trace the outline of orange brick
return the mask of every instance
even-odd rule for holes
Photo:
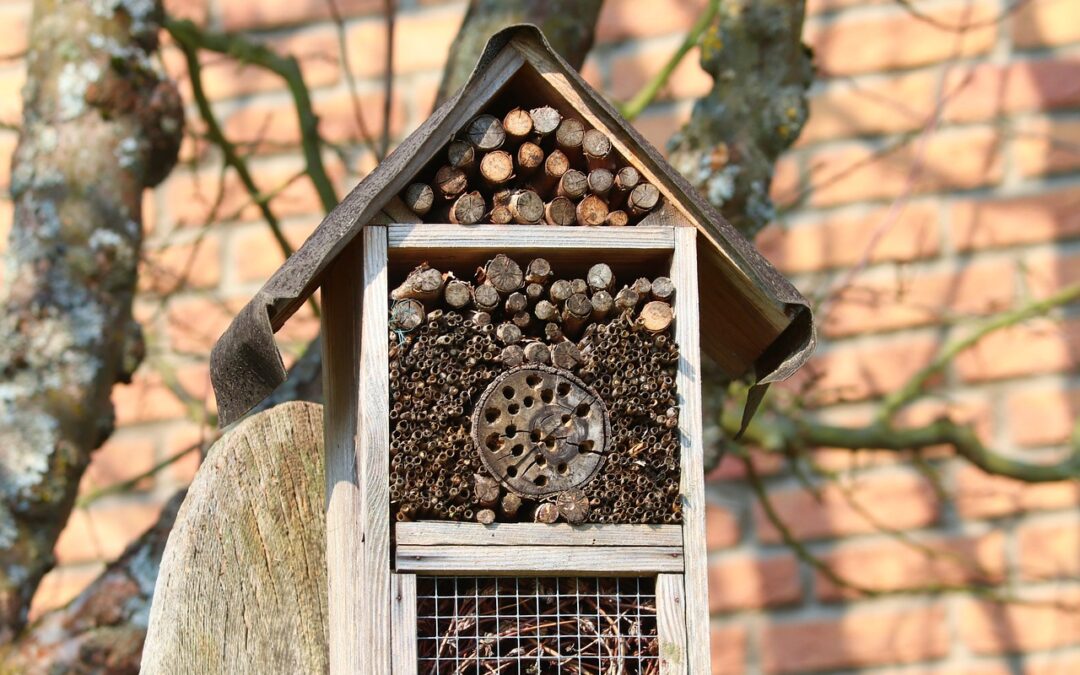
[[[605,2],[596,25],[596,41],[601,44],[636,38],[673,34],[684,35],[689,26],[695,21],[705,8],[706,0],[620,0],[616,2]]]
[[[810,113],[807,123],[799,137],[799,146],[823,140],[859,136],[878,135],[913,131],[923,127],[930,119],[935,107],[938,75],[930,71],[919,71],[914,73],[895,76],[876,77],[868,80],[841,80],[830,82],[824,89],[810,96]]]
[[[215,223],[236,220],[261,220],[261,213],[234,173],[228,172],[223,183],[219,183],[217,173],[209,171],[197,173],[182,171],[170,178],[163,193],[166,213],[173,222],[183,226],[203,226],[213,215]],[[274,193],[271,203],[274,213],[280,218],[318,214],[322,213],[321,202],[311,182],[304,175],[298,175],[301,166],[286,169],[279,166],[265,167],[252,166],[253,179],[261,194]],[[328,168],[332,181],[334,177],[333,171]]]
[[[394,73],[398,75],[430,70],[441,72],[451,45],[461,24],[461,7],[454,9],[398,15],[394,35]],[[359,22],[350,28],[347,37],[351,68],[360,77],[383,77],[386,66],[386,23],[380,19]]]
[[[807,0],[806,5],[806,12],[808,16],[813,16],[819,14],[838,11],[847,8],[859,6],[871,6],[884,4],[885,0]]]
[[[199,25],[206,25],[209,10],[207,0],[164,0],[163,5],[166,13],[170,18],[181,19],[187,19]]]
[[[997,130],[987,127],[935,132],[925,144],[917,138],[904,142],[900,147],[880,150],[864,145],[853,144],[819,152],[810,158],[810,182],[813,187],[810,200],[813,205],[825,206],[864,200],[894,198],[907,192],[922,193],[974,188],[999,181],[1002,175],[1000,140]]]
[[[731,557],[709,564],[709,606],[711,612],[724,612],[788,605],[799,602],[802,596],[802,589],[797,562],[791,553],[761,558],[755,558],[749,555]]]
[[[6,67],[0,70],[0,119],[6,122],[13,123],[21,117],[23,102],[21,93],[25,80],[25,67],[21,63],[12,67]]]
[[[706,508],[706,545],[708,550],[727,548],[736,545],[742,536],[736,515],[729,509],[713,504],[708,504]]]
[[[746,663],[748,632],[745,626],[733,624],[733,625],[712,628],[710,637],[711,657],[711,671],[713,675],[740,675],[746,672]]]
[[[774,226],[768,227],[759,234],[756,243],[759,249],[775,265],[785,272],[792,274],[853,266],[866,256],[870,263],[908,261],[935,256],[940,246],[937,222],[937,209],[931,203],[915,202],[904,206],[894,218],[889,209],[877,209],[866,214],[829,216],[823,219],[798,224],[785,229]],[[880,236],[874,241],[875,234],[880,232]]]
[[[1067,57],[1038,60],[1021,60],[1004,65],[981,63],[967,69],[951,70],[946,80],[945,91],[948,98],[943,109],[943,119],[952,122],[966,122],[983,121],[1007,114],[1072,107],[1080,103],[1080,84],[1073,75],[1080,64],[1080,59]]]
[[[1080,502],[1080,485],[1070,482],[1035,484],[1029,484],[1008,478],[990,475],[973,466],[965,465],[958,469],[954,494],[957,509],[962,517],[972,519],[1001,517],[1026,512],[1065,509],[1074,509]]]
[[[611,88],[608,94],[616,100],[629,100],[639,92],[667,62],[679,44],[666,45],[660,46],[646,46],[627,53],[614,56],[611,61]],[[657,100],[692,98],[700,97],[711,89],[713,82],[711,77],[700,67],[700,52],[696,48],[685,56],[658,95]]]
[[[1022,446],[1046,446],[1066,443],[1072,434],[1076,422],[1080,417],[1080,390],[1043,390],[1021,391],[1010,394],[1007,400],[1007,405],[1010,435],[1014,442]]]
[[[91,584],[104,569],[104,563],[93,563],[80,565],[64,566],[53,569],[43,577],[34,595],[29,612],[29,620],[33,622],[47,612],[64,606],[77,596]]]
[[[671,138],[690,118],[690,107],[670,104],[668,105],[652,107],[634,121],[634,126],[645,138],[649,142],[665,156],[668,155],[667,143]]]
[[[977,654],[1015,653],[1055,648],[1080,644],[1080,614],[1074,608],[1080,600],[1080,594],[1074,590],[1055,589],[1052,594],[1024,596],[1028,603],[998,603],[969,599],[962,601],[958,624],[961,637],[966,645]]]
[[[762,652],[766,672],[796,672],[853,668],[877,665],[907,663],[943,657],[949,651],[949,638],[944,609],[937,605],[903,610],[878,610],[854,609],[835,619],[803,620],[769,624],[764,630]]]
[[[937,352],[940,345],[938,340],[928,336],[912,335],[882,343],[834,347],[818,356],[799,378],[816,378],[812,391],[816,402],[824,404],[846,401],[856,401],[880,395],[897,389],[931,361]]]
[[[221,275],[221,255],[219,242],[217,234],[211,234],[192,244],[165,244],[161,247],[149,248],[145,253],[139,279],[140,291],[166,294],[183,289],[205,289],[218,285]]]
[[[238,280],[243,282],[264,281],[283,263],[285,258],[280,245],[268,227],[261,224],[257,226],[247,227],[232,236],[230,244],[231,255],[228,264]],[[283,233],[295,251],[311,233],[316,222],[292,225],[283,227]]]
[[[123,500],[105,504],[95,504],[85,509],[75,509],[56,544],[55,554],[59,563],[64,564],[113,560],[134,540],[157,521],[162,505],[143,501]]]
[[[1019,568],[1024,579],[1035,580],[1061,578],[1074,578],[1080,575],[1080,524],[1073,520],[1045,523],[1028,523],[1023,525],[1018,533],[1019,547]]]
[[[931,324],[951,314],[987,314],[1011,307],[1015,292],[1014,265],[1003,261],[973,263],[950,273],[943,273],[878,275],[876,280],[856,279],[852,285],[838,293],[823,322],[824,334],[836,337]]]
[[[789,207],[794,205],[801,199],[802,183],[802,171],[799,162],[790,155],[783,155],[775,162],[770,191],[770,198],[779,206]]]
[[[122,432],[113,435],[105,444],[91,455],[91,461],[83,477],[80,487],[81,494],[128,480],[151,469],[155,463],[155,444],[152,436],[145,434],[131,434]]]
[[[1080,144],[1080,121],[1070,120],[1030,120],[1017,125],[1017,129],[1013,136],[1013,154],[1016,167],[1023,175],[1030,176],[1056,174],[1074,170],[1080,166],[1080,152],[1076,151]]]
[[[324,25],[292,33],[282,38],[267,41],[267,45],[274,51],[284,56],[292,56],[298,61],[305,84],[311,89],[332,85],[338,81],[340,74],[339,53],[335,27]],[[203,84],[207,97],[214,101],[267,91],[285,91],[286,87],[284,80],[276,74],[260,66],[248,66],[231,59],[223,59],[217,55],[208,55],[203,61]],[[189,101],[191,97],[188,79],[184,76],[182,91]]]
[[[971,348],[958,356],[954,364],[955,371],[966,381],[981,381],[1024,376],[1037,373],[1064,372],[1077,368],[1080,363],[1080,352],[1076,347],[1080,342],[1080,320],[1069,321],[1037,320],[991,333]]]
[[[138,370],[130,384],[118,385],[113,388],[112,395],[118,426],[126,426],[144,422],[182,418],[188,411],[176,396],[162,381],[160,375],[151,371],[147,366]]]
[[[1062,290],[1080,283],[1080,254],[1069,255],[1055,251],[1048,252],[1033,252],[1024,257],[1023,281],[1024,287],[1032,296],[1039,297],[1049,296]]]
[[[1036,2],[1026,2],[1020,5],[1013,18],[1011,29],[1014,42],[1021,47],[1057,46],[1080,41],[1080,11],[1075,3],[1068,0],[1040,0]]]
[[[1080,671],[1080,655],[1066,653],[1056,653],[1043,656],[1035,655],[1029,655],[1024,658],[1025,666],[1024,675],[1074,675]]]
[[[1005,569],[1004,536],[1000,531],[982,537],[943,540],[932,539],[919,542],[925,549],[917,548],[910,543],[894,540],[864,544],[848,544],[835,549],[823,557],[823,562],[842,579],[860,588],[887,591],[927,589],[943,585],[953,585],[999,583],[1003,579]],[[835,584],[819,572],[815,583],[820,598],[828,602],[860,597],[858,592]]]
[[[1080,189],[1072,188],[1021,197],[980,201],[961,201],[954,204],[951,215],[951,235],[955,245],[963,250],[1004,247],[1062,239],[1080,236]]]
[[[805,39],[814,50],[816,66],[827,76],[834,76],[911,68],[954,58],[985,53],[991,49],[996,39],[998,23],[993,21],[998,11],[996,4],[985,2],[973,2],[921,8],[928,16],[947,25],[967,25],[976,26],[963,32],[961,37],[956,31],[939,28],[901,8],[883,15],[843,17],[825,24],[807,27]]]
[[[221,18],[225,29],[229,31],[237,31],[297,24],[330,17],[330,4],[319,0],[231,0],[221,6]],[[384,7],[384,3],[379,0],[336,0],[335,4],[341,15],[345,17],[380,12]]]
[[[166,317],[171,348],[175,352],[193,355],[208,355],[211,348],[243,304],[243,300],[235,299],[231,301],[205,297],[195,297],[180,299],[172,299],[168,305]]]
[[[7,56],[13,56],[20,55],[25,52],[28,46],[30,34],[30,24],[32,3],[7,3],[0,13],[0,42],[3,46],[2,55]]]
[[[880,522],[896,530],[903,530],[926,527],[935,523],[938,519],[939,503],[932,487],[925,479],[910,474],[890,472],[859,477],[846,491],[836,484],[822,486],[817,497],[804,489],[787,489],[770,492],[770,500],[778,516],[794,537],[800,540],[813,540],[876,532]],[[760,540],[766,543],[778,543],[782,540],[779,532],[766,516],[759,504],[755,509],[755,519]]]

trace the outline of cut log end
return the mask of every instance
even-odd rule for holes
[[[467,127],[466,136],[469,142],[479,151],[488,152],[495,150],[502,146],[505,141],[506,134],[501,122],[493,116],[484,114],[478,116],[471,121]]]
[[[605,223],[609,212],[608,205],[599,197],[595,195],[590,195],[582,200],[576,207],[576,219],[578,224],[582,226],[600,226]]]
[[[544,163],[545,157],[542,148],[534,143],[530,142],[524,142],[519,147],[517,151],[517,161],[518,171],[523,175],[528,175],[534,172]]]
[[[545,210],[545,220],[549,225],[562,226],[571,226],[575,224],[577,218],[575,205],[568,197],[557,197],[546,205]]]
[[[395,302],[391,309],[389,324],[392,329],[407,332],[414,330],[423,323],[426,315],[423,304],[417,300],[413,299],[403,299]]]
[[[575,201],[583,197],[588,189],[588,180],[586,174],[574,169],[568,169],[560,178],[557,190],[558,196],[565,197]]]
[[[673,319],[673,311],[671,305],[665,302],[659,301],[651,301],[642,308],[639,320],[646,330],[653,332],[659,332],[667,330],[671,324]]]
[[[546,136],[554,132],[558,127],[562,119],[561,114],[555,109],[550,106],[544,106],[532,109],[529,113],[532,120],[533,129],[534,133],[541,137]]]
[[[520,141],[525,139],[533,130],[533,124],[531,115],[526,111],[519,108],[515,108],[507,113],[504,117],[503,122],[504,131],[509,138],[515,141]]]
[[[533,224],[538,223],[543,219],[545,206],[543,201],[537,193],[531,190],[518,190],[511,196],[509,206],[514,222],[521,224]]]
[[[486,212],[486,204],[482,195],[478,191],[474,191],[465,194],[457,199],[450,210],[449,219],[452,224],[470,225],[478,223],[483,219]]]
[[[488,185],[493,187],[502,185],[513,177],[514,164],[513,157],[505,151],[497,150],[485,154],[481,160],[480,167],[480,172],[483,179]]]
[[[447,283],[444,292],[444,298],[447,305],[453,309],[463,309],[468,307],[472,300],[472,290],[471,285],[467,282],[459,280],[452,280]]]
[[[556,522],[559,516],[559,511],[555,504],[549,502],[545,502],[537,507],[535,514],[535,521],[539,523],[552,524]]]
[[[475,165],[475,149],[470,143],[456,139],[449,144],[447,153],[449,166],[467,171]]]
[[[613,227],[623,227],[629,225],[629,216],[625,211],[619,210],[610,211],[605,221],[605,225]]]
[[[499,254],[487,263],[484,271],[486,280],[499,292],[506,295],[522,288],[524,284],[524,273],[516,262],[504,254]]]
[[[658,205],[660,198],[660,193],[658,188],[652,184],[646,183],[641,183],[632,190],[627,201],[627,205],[631,213],[636,216],[641,216],[648,213]]]
[[[571,118],[566,118],[560,123],[556,131],[556,145],[565,152],[575,153],[580,153],[585,131],[584,125],[578,120]]]
[[[468,186],[468,180],[465,172],[458,168],[447,165],[438,169],[435,176],[435,185],[437,190],[444,198],[449,199],[455,198],[464,192]]]
[[[434,191],[427,183],[412,183],[406,189],[403,196],[403,201],[407,207],[419,216],[424,216],[430,211],[434,203]]]
[[[524,347],[524,354],[526,362],[532,364],[545,365],[550,363],[551,358],[548,346],[542,342],[532,342]]]

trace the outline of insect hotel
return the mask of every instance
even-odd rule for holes
[[[708,673],[710,657],[702,446],[701,353],[730,378],[753,378],[752,403],[769,382],[787,377],[806,359],[813,345],[812,321],[805,301],[546,42],[535,26],[517,26],[493,36],[469,82],[351,192],[240,313],[213,351],[212,370],[222,421],[231,423],[268,395],[286,374],[272,334],[317,290],[321,291],[325,416],[330,662],[334,673]]]

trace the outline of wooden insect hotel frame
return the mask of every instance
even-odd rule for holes
[[[786,378],[806,360],[814,344],[812,320],[806,302],[635,131],[554,52],[534,26],[515,26],[493,36],[468,83],[347,196],[234,320],[213,351],[212,376],[223,423],[231,423],[267,396],[286,374],[272,334],[317,290],[321,290],[325,414],[330,661],[333,673],[708,673],[710,660],[702,438],[701,353],[729,378],[753,378],[748,414],[769,382]]]

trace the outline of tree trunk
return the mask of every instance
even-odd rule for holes
[[[672,164],[718,208],[730,222],[750,238],[775,217],[775,211],[769,193],[775,161],[797,138],[809,113],[805,94],[813,75],[810,51],[800,42],[806,4],[801,0],[723,0],[715,20],[701,42],[701,66],[715,80],[711,91],[696,102],[690,121],[670,142]]]
[[[0,654],[0,672],[29,675],[103,673],[114,675],[138,674],[153,592],[165,545],[185,493],[181,490],[168,502],[156,524],[136,541],[85,590],[67,606],[49,613],[30,626],[9,649]]]
[[[465,82],[480,56],[489,37],[503,28],[516,23],[531,23],[539,26],[555,50],[576,68],[580,68],[593,44],[595,26],[603,0],[471,0],[465,18],[451,49],[440,86],[436,104],[440,104],[456,92]]]
[[[0,316],[0,515],[0,644],[9,642],[24,625],[30,600],[42,576],[52,567],[54,541],[65,524],[90,454],[113,430],[113,411],[109,393],[115,383],[127,381],[141,357],[141,337],[130,313],[141,243],[141,198],[143,189],[160,181],[174,165],[183,127],[182,107],[175,86],[158,78],[150,60],[156,46],[161,7],[153,3],[36,1],[30,35],[22,133],[13,161],[11,188],[15,209]]]

